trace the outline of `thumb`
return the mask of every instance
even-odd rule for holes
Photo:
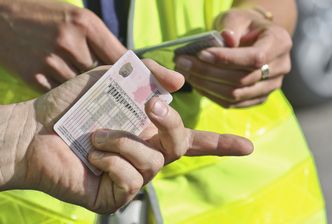
[[[166,68],[160,65],[156,62],[150,59],[143,59],[144,64],[145,64],[154,76],[166,90],[170,92],[174,92],[180,89],[184,84],[184,76],[181,74],[175,71]]]
[[[227,13],[220,19],[220,20],[217,26],[221,31],[221,34],[225,41],[227,47],[239,47],[241,38],[248,30],[248,28],[250,24],[250,20],[249,20],[245,17],[240,15],[240,14],[235,11]]]

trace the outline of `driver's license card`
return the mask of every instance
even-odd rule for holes
[[[128,51],[82,96],[54,126],[55,131],[66,143],[79,158],[86,164],[89,169],[97,175],[101,175],[101,171],[90,164],[87,159],[89,151],[93,148],[90,138],[92,132],[97,129],[104,128],[127,131],[133,134],[138,135],[147,125],[150,122],[144,110],[144,106],[147,101],[154,96],[158,96],[167,103],[172,102],[172,97],[159,83],[144,64],[132,51]]]

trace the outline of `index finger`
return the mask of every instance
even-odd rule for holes
[[[189,148],[185,155],[190,156],[217,155],[215,156],[241,156],[251,154],[253,150],[253,144],[247,139],[239,136],[228,134],[219,134],[211,132],[203,131],[190,130],[191,138]]]
[[[174,92],[178,90],[183,86],[184,82],[184,76],[181,74],[175,71],[166,68],[160,65],[156,62],[150,59],[142,59],[143,63],[147,66],[153,75],[167,91],[172,92]]]
[[[229,155],[237,156],[250,154],[253,150],[253,146],[251,142],[245,138],[233,135],[221,135],[216,133],[204,131],[197,131],[186,128],[184,126],[180,116],[176,111],[156,98],[152,98],[146,105],[146,112],[152,122],[158,129],[158,134],[154,136],[151,143],[161,151],[164,155],[166,163],[177,159],[183,155],[193,156],[212,155],[222,156],[225,155],[231,156]]]
[[[255,43],[251,46],[246,47],[230,48],[225,48],[215,47],[209,48],[205,50],[200,53],[199,58],[204,58],[204,55],[210,54],[214,59],[214,63],[218,63],[218,66],[223,66],[236,65],[243,68],[248,68],[256,69],[261,68],[262,65],[270,63],[273,60],[281,55],[288,54],[291,48],[292,43],[290,37],[288,37],[288,34],[281,34],[282,37],[277,37],[272,33],[276,32],[271,30],[265,30],[259,37]],[[211,56],[210,59],[211,62]]]

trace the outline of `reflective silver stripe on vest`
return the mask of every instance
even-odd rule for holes
[[[146,191],[149,199],[150,204],[155,220],[157,224],[163,224],[163,219],[161,214],[161,210],[160,209],[159,204],[155,190],[151,182],[147,184],[145,188]]]
[[[160,209],[159,205],[153,185],[150,183],[145,186],[145,190],[140,192],[132,201],[123,207],[113,214],[108,216],[100,216],[98,223],[103,224],[147,224],[147,212],[148,208],[147,203],[149,203],[152,210],[153,216],[156,224],[163,224],[163,220]]]
[[[147,222],[147,206],[145,193],[142,190],[132,201],[117,211],[117,212],[110,216],[109,221],[110,224],[146,224]]]
[[[134,30],[133,25],[134,27],[134,22],[135,4],[135,0],[130,0],[130,4],[128,16],[127,27],[127,48],[130,49],[134,49],[134,33],[133,35]]]

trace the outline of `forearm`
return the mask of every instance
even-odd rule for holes
[[[281,0],[277,1],[273,0],[234,0],[233,7],[240,8],[248,8],[257,6],[261,6],[262,7],[273,14],[273,20],[275,23],[280,25],[287,29],[287,31],[291,34],[293,33],[296,25],[297,17],[297,12],[296,1],[294,0]]]
[[[10,105],[0,106],[0,190],[3,190],[15,188],[23,188],[22,184],[25,180],[25,176],[26,164],[25,159],[26,151],[35,133],[36,133],[37,123],[34,118],[33,100],[28,102]]]

